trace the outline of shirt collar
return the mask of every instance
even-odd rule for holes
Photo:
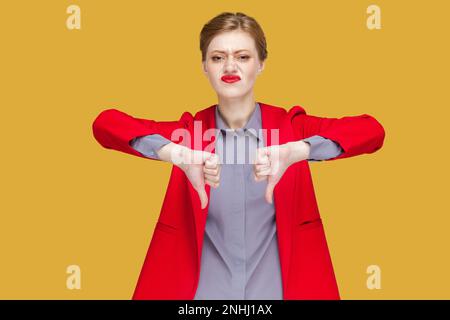
[[[260,106],[258,102],[255,103],[255,108],[248,121],[242,129],[245,134],[251,134],[259,140],[258,133],[262,126],[261,121],[261,113]],[[224,121],[220,113],[219,112],[218,105],[216,105],[215,112],[216,127],[220,130],[222,134],[233,133],[235,130],[228,127]],[[247,130],[251,128],[253,130]]]

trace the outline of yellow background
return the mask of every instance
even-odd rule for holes
[[[216,95],[201,71],[199,43],[199,33],[204,23],[222,11],[241,11],[257,19],[266,33],[269,54],[265,70],[255,86],[256,100],[288,108],[297,104],[303,106],[309,114],[332,117],[369,113],[378,119],[387,131],[384,147],[374,154],[328,162],[310,163],[317,197],[340,290],[343,299],[450,299],[450,259],[448,255],[450,215],[447,186],[448,179],[449,45],[448,1],[170,1],[31,1],[2,1],[0,15],[1,51],[1,134],[2,138],[0,224],[0,299],[127,299],[131,298],[164,196],[171,167],[168,163],[153,161],[102,148],[93,138],[91,126],[96,115],[104,109],[114,107],[134,116],[157,120],[177,120],[183,111],[195,112],[217,102]],[[380,6],[382,30],[368,30],[366,26],[366,7],[373,3]],[[67,290],[66,285],[66,267],[72,263],[81,267],[81,290]],[[367,290],[365,269],[371,264],[381,266],[381,290]],[[81,7],[81,30],[66,29],[67,8],[72,3]]]

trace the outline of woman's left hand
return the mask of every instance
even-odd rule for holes
[[[257,182],[267,180],[267,184],[265,196],[267,202],[273,203],[273,191],[276,185],[279,181],[288,167],[292,164],[300,161],[308,159],[310,148],[309,144],[301,140],[280,145],[276,145],[257,149],[257,153],[253,167],[254,171],[254,177]]]

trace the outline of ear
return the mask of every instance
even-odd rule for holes
[[[260,74],[264,69],[265,65],[265,61],[263,61],[260,65],[259,69],[258,70],[258,74]]]
[[[207,73],[206,62],[207,61],[202,61],[202,70],[205,75],[207,75],[208,71]]]

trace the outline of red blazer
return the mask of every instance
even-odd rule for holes
[[[340,299],[338,288],[322,222],[316,201],[308,161],[300,161],[290,166],[274,189],[274,199],[280,263],[282,276],[283,299]],[[194,298],[199,280],[201,256],[205,224],[209,208],[201,209],[199,197],[182,170],[173,165],[168,186],[162,207],[132,299],[166,299],[189,300]],[[279,129],[279,144],[319,135],[337,142],[345,150],[341,155],[330,160],[345,158],[367,153],[373,153],[382,147],[385,135],[382,125],[373,117],[367,114],[337,118],[327,118],[308,115],[302,107],[296,105],[287,111],[283,108],[261,103],[262,129]],[[130,146],[129,142],[136,137],[152,134],[159,134],[179,144],[181,139],[172,139],[171,133],[177,128],[187,128],[193,138],[194,121],[202,121],[202,132],[215,126],[214,104],[192,116],[189,112],[184,112],[179,121],[158,121],[135,118],[116,109],[105,110],[98,115],[93,124],[93,133],[95,138],[103,147],[116,150],[137,156],[144,157]],[[271,145],[271,133],[263,135],[267,146]],[[203,141],[202,146],[196,146],[203,149],[212,141]],[[206,184],[206,191],[209,198],[210,186]]]

